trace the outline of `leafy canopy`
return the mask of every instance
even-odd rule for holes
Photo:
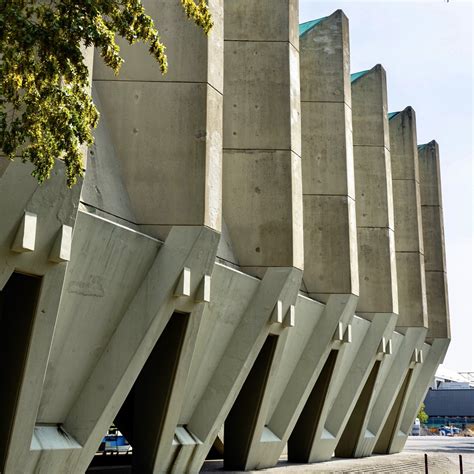
[[[417,416],[422,424],[426,424],[429,418],[428,414],[425,411],[425,405],[423,402],[421,405]]]
[[[0,0],[0,153],[11,159],[18,156],[34,165],[33,175],[40,183],[49,177],[56,158],[62,158],[66,167],[67,186],[72,186],[83,173],[81,146],[93,144],[91,129],[97,126],[99,115],[89,93],[88,69],[84,63],[84,47],[96,47],[103,60],[117,75],[123,62],[115,38],[118,34],[132,44],[140,40],[148,45],[150,54],[156,59],[163,74],[168,70],[165,48],[151,18],[146,13],[140,0]],[[212,26],[211,17],[206,0],[175,0],[181,2],[185,14],[208,33]]]

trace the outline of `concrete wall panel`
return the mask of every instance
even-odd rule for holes
[[[425,265],[427,293],[427,301],[429,325],[428,341],[432,341],[438,338],[450,340],[450,328],[446,265],[443,215],[441,191],[440,160],[438,143],[433,141],[427,144],[418,147],[420,166],[421,207],[423,226],[423,237],[425,244]]]
[[[340,10],[328,17],[311,21],[303,26],[300,42],[301,56],[302,150],[305,258],[304,288],[310,296],[321,301],[327,301],[331,294],[359,294],[359,286],[357,262],[357,241],[355,216],[354,167],[352,147],[352,123],[349,60],[348,20]]]

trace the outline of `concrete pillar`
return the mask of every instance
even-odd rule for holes
[[[272,373],[279,364],[287,335],[284,333],[293,330],[287,319],[295,302],[295,296],[301,283],[301,274],[297,269],[269,268],[244,311],[239,324],[235,329],[207,385],[186,424],[187,428],[199,442],[192,446],[193,451],[185,453],[174,462],[173,469],[180,473],[185,468],[190,472],[198,472],[237,398],[251,372],[252,367],[270,334],[278,336],[277,346],[269,357],[265,358],[267,366],[267,383],[259,385],[260,405],[242,413],[243,418],[240,433],[227,448],[224,439],[224,453],[229,463],[245,466],[249,457],[249,451],[239,449],[244,440],[250,445],[253,439],[259,439],[264,429],[264,423],[268,406],[268,398],[275,378]],[[255,385],[258,380],[251,380],[250,386]],[[253,417],[255,424],[247,423]],[[282,315],[276,319],[277,314]]]
[[[274,465],[287,442],[294,427],[321,373],[328,373],[323,378],[329,382],[333,370],[323,368],[332,350],[336,354],[338,348],[342,347],[342,334],[351,330],[347,326],[354,311],[358,292],[357,249],[356,241],[352,139],[348,20],[340,9],[330,16],[300,25],[300,55],[302,130],[302,144],[305,262],[305,268],[303,288],[313,298],[326,303],[323,313],[313,328],[291,372],[287,374],[281,366],[278,377],[288,381],[273,399],[266,423],[267,435],[252,444],[249,467],[260,468]],[[291,333],[289,344],[296,344],[297,336]],[[337,331],[341,330],[341,341],[332,339]]]
[[[376,446],[376,452],[391,453],[401,451],[406,441],[419,408],[438,366],[444,358],[450,342],[450,331],[444,241],[439,156],[439,150],[437,142],[433,141],[427,144],[418,146],[421,206],[427,301],[428,329],[426,340],[422,350],[423,362],[413,373],[409,384],[403,397],[399,397],[402,401],[396,416],[390,425],[390,419],[386,422],[381,437]]]
[[[288,267],[303,268],[303,232],[302,209],[300,101],[298,34],[298,6],[296,0],[256,1],[225,2],[224,107],[223,212],[235,255],[241,268],[251,274],[262,276],[268,267]]]
[[[226,437],[224,453],[226,467],[250,468],[252,462],[251,445],[259,440],[263,431],[271,386],[293,321],[294,306],[299,288],[293,285],[297,280],[301,283],[304,256],[303,249],[299,59],[297,21],[297,2],[293,0],[280,0],[276,2],[255,2],[248,0],[239,2],[226,2],[224,9],[225,34],[224,85],[223,215],[228,233],[229,246],[237,263],[244,272],[263,278],[261,285],[263,291],[279,273],[288,275],[283,298],[278,285],[269,293],[275,300],[265,300],[268,308],[261,308],[260,296],[247,309],[245,314],[252,314],[258,309],[263,319],[253,322],[253,336],[245,335],[249,327],[245,324],[237,329],[213,376],[207,389],[187,425],[192,432],[202,443],[194,451],[189,469],[198,470],[227,415],[229,426],[236,417],[241,418],[240,429]],[[248,387],[258,387],[261,395],[260,403],[248,405],[245,400]],[[292,322],[274,327],[268,320],[267,309],[272,310],[277,322],[282,318]],[[279,336],[274,350],[267,352],[265,342],[270,335]],[[258,381],[259,366],[265,367],[266,378]],[[245,370],[231,361],[236,358],[246,362]],[[173,468],[178,469],[185,464],[184,456]],[[229,384],[229,371],[235,372],[235,379]],[[259,360],[266,354],[265,364]],[[254,369],[247,371],[255,361]]]
[[[433,141],[427,144],[418,146],[420,167],[421,210],[423,223],[423,235],[425,254],[425,271],[429,325],[427,338],[429,343],[436,338],[450,339],[450,327],[446,267],[444,236],[444,229],[441,190],[439,145]]]
[[[357,312],[370,319],[372,314],[381,313],[398,314],[397,277],[395,253],[394,221],[389,131],[387,108],[386,74],[382,66],[378,65],[370,70],[352,74],[352,104],[355,180],[360,292]]]
[[[342,353],[340,364],[349,368],[341,380],[328,389],[329,396],[308,449],[304,458],[311,461],[330,459],[335,449],[338,456],[354,456],[358,439],[367,421],[369,410],[376,392],[378,374],[385,362],[386,342],[390,339],[396,322],[398,309],[393,217],[393,205],[387,112],[387,101],[385,72],[381,66],[375,66],[372,70],[352,75],[352,108],[355,184],[359,276],[359,299],[357,305],[357,314],[369,322],[369,326],[363,343],[348,361]]]
[[[422,349],[427,325],[425,275],[423,251],[418,155],[417,148],[415,111],[409,106],[404,111],[389,113],[390,147],[394,208],[395,241],[398,284],[399,316],[397,322],[397,331],[403,334],[402,350],[393,355],[394,360],[389,371],[385,375],[385,383],[378,394],[374,409],[368,421],[370,434],[362,432],[356,451],[357,456],[369,455],[373,448],[390,413],[387,407],[391,408],[397,399],[397,393],[406,392],[407,385],[403,382],[407,379],[411,356],[414,352]],[[393,407],[395,420],[398,412]]]
[[[28,315],[24,314],[22,318],[15,316],[15,311],[26,311],[19,306],[13,307],[11,315],[5,314],[5,318],[11,317],[23,325],[16,349],[22,354],[13,378],[4,377],[1,400],[2,408],[0,416],[4,422],[0,431],[0,472],[27,472],[26,464],[29,458],[31,438],[33,434],[55,328],[57,323],[61,294],[69,260],[79,201],[83,181],[81,177],[72,189],[67,188],[63,163],[58,159],[49,179],[41,185],[31,176],[32,166],[28,163],[24,164],[17,158],[13,163],[0,155],[0,213],[2,217],[0,229],[0,295],[4,289],[7,293],[20,274],[28,275],[40,282],[39,294],[35,295],[31,282],[25,285],[22,297],[35,304]],[[1,341],[5,351],[4,361],[7,374],[13,369],[10,359],[16,353],[8,351],[8,343]],[[87,48],[84,52],[84,60],[91,74],[93,51]],[[13,338],[13,330],[19,330],[13,326],[12,333],[3,335],[7,340]],[[9,327],[8,321],[2,320],[3,329]]]
[[[418,155],[416,135],[416,121],[415,112],[410,106],[404,110],[390,115],[390,150],[391,156],[395,230],[395,242],[397,266],[399,305],[399,317],[397,323],[398,330],[409,327],[417,327],[426,328],[428,325],[426,303],[425,268],[423,254],[423,240],[421,212]]]
[[[189,226],[204,225],[220,233],[221,227],[222,144],[223,40],[223,0],[213,0],[208,3],[215,23],[208,36],[191,21],[187,21],[180,2],[161,0],[159,2],[145,1],[144,6],[156,22],[169,56],[169,69],[165,77],[161,74],[158,64],[149,56],[146,45],[139,44],[130,46],[124,41],[119,42],[125,62],[117,77],[103,63],[100,57],[96,58],[93,88],[100,101],[100,111],[108,130],[97,130],[97,139],[105,146],[108,134],[113,147],[96,150],[98,157],[90,156],[89,167],[92,171],[82,199],[92,212],[138,224],[143,232],[164,240],[173,225]],[[116,166],[118,173],[104,166],[105,158]],[[117,195],[123,196],[124,192],[128,194],[127,198],[116,199]]]
[[[357,233],[355,213],[354,166],[353,159],[349,37],[348,18],[339,10],[328,17],[301,24],[300,51],[302,132],[302,153],[305,257],[304,288],[312,298],[326,302],[331,294],[353,294],[357,296],[359,291],[359,281],[357,255]]]

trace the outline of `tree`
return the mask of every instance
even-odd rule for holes
[[[140,40],[148,45],[150,53],[159,64],[162,73],[166,74],[167,64],[164,46],[151,18],[147,15],[140,0],[0,0],[0,153],[12,159],[18,156],[34,165],[33,176],[41,183],[50,176],[56,158],[61,158],[65,163],[67,184],[70,188],[83,173],[81,146],[93,144],[92,129],[98,124],[99,114],[88,91],[89,85],[88,73],[83,54],[84,47],[96,47],[103,60],[117,75],[123,62],[115,38],[117,34],[132,44]],[[208,33],[213,24],[206,0],[175,0],[181,2],[185,14]]]
[[[426,424],[429,418],[428,414],[425,411],[425,405],[426,404],[422,403],[419,410],[417,417],[419,418],[421,424]]]

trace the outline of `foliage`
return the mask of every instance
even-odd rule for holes
[[[422,403],[419,410],[417,417],[419,418],[421,424],[426,424],[428,420],[429,416],[428,415],[425,411],[425,405],[426,404]]]
[[[140,40],[149,46],[149,51],[159,64],[162,74],[166,73],[167,63],[164,46],[151,18],[147,15],[140,0],[0,0],[0,152],[11,159],[18,156],[34,165],[33,175],[40,183],[49,177],[57,157],[65,162],[68,187],[72,186],[83,173],[81,146],[93,144],[91,129],[97,125],[99,116],[89,93],[88,69],[84,63],[83,48],[95,46],[104,61],[117,75],[123,62],[115,39],[118,34],[132,44]],[[208,33],[212,23],[206,0],[176,0],[181,2],[185,14]]]

